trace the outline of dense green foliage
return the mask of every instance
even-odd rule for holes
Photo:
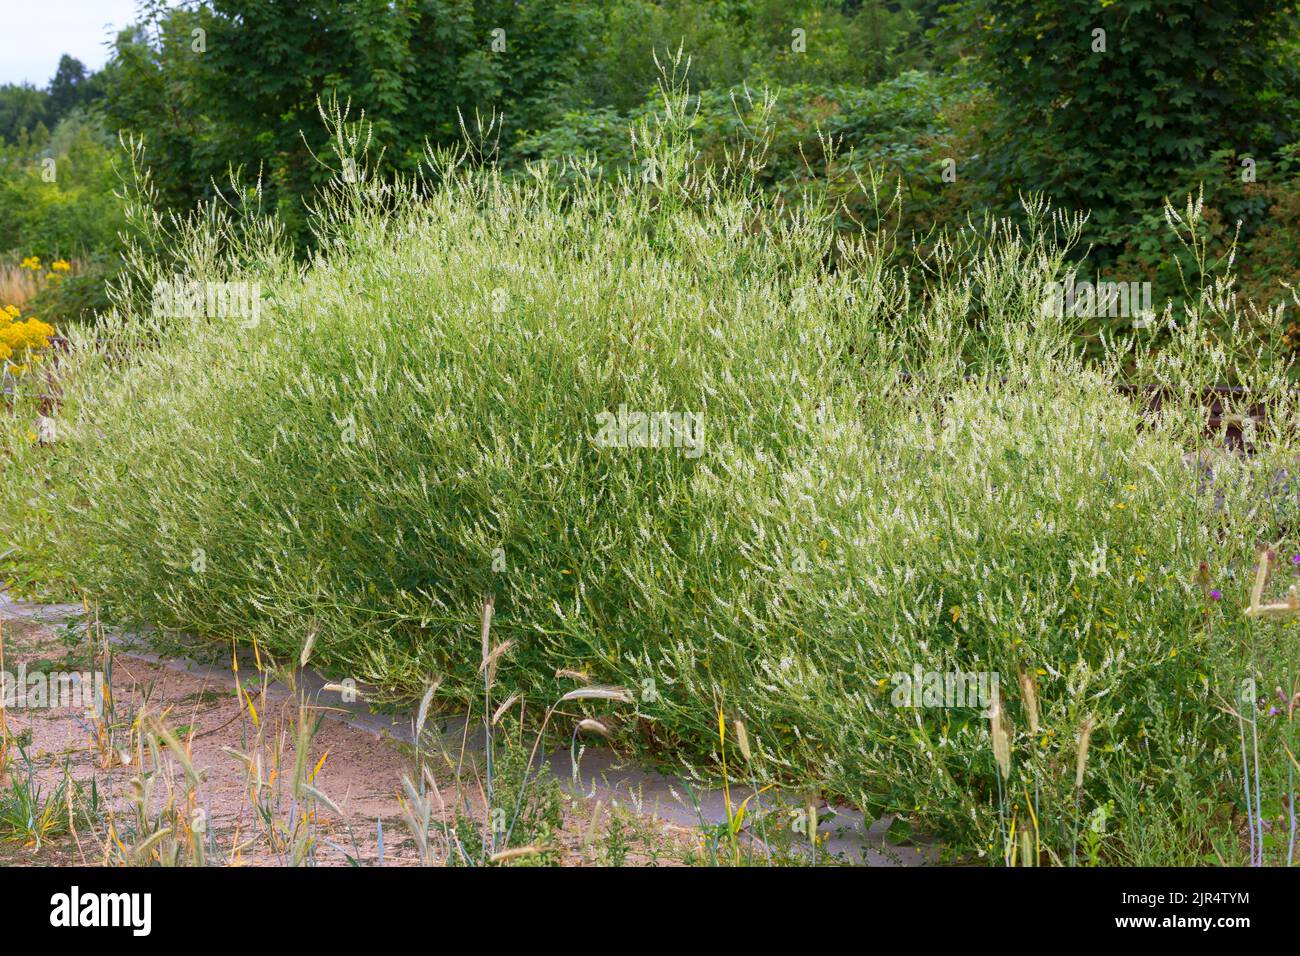
[[[961,93],[956,79],[918,72],[909,72],[871,87],[795,85],[782,87],[778,95],[766,95],[748,88],[704,89],[688,103],[690,126],[702,162],[722,165],[734,144],[762,145],[761,164],[754,170],[759,184],[783,200],[814,193],[841,204],[837,212],[841,228],[849,232],[863,224],[878,227],[868,214],[875,211],[868,186],[873,169],[885,175],[890,189],[897,180],[905,184],[898,213],[908,228],[921,230],[953,215],[955,195],[944,195],[941,162],[950,152],[954,132],[943,117]],[[607,174],[630,169],[634,149],[628,131],[663,107],[652,98],[625,113],[612,110],[567,112],[555,126],[522,139],[516,151],[521,158],[560,161],[577,156],[589,157]]]
[[[37,89],[29,85],[0,84],[0,142],[15,142],[25,137],[39,136],[42,129],[47,130],[54,128],[58,122],[75,110],[88,108],[98,103],[103,94],[103,79],[101,75],[88,74],[84,65],[76,59],[65,54],[61,59],[55,73],[46,89]]]
[[[435,179],[392,192],[378,182],[336,182],[319,228],[330,252],[300,267],[271,224],[216,215],[175,236],[186,275],[209,281],[255,278],[267,286],[261,322],[163,320],[149,312],[115,314],[73,340],[58,443],[13,449],[26,480],[3,496],[3,514],[29,567],[83,589],[116,618],[259,641],[262,652],[293,656],[309,629],[318,632],[314,659],[402,699],[417,697],[432,674],[444,677],[442,696],[467,698],[479,688],[478,602],[496,594],[496,631],[515,642],[496,679],[537,704],[555,699],[560,667],[637,689],[635,713],[601,713],[625,745],[702,771],[716,755],[716,704],[748,722],[762,775],[876,810],[901,812],[965,850],[1000,853],[996,764],[979,710],[890,707],[890,677],[913,669],[1037,673],[1040,731],[1030,736],[1025,699],[1005,676],[1016,758],[1002,799],[1019,806],[1035,791],[1047,850],[1068,856],[1077,727],[1089,714],[1097,720],[1083,811],[1128,799],[1161,808],[1159,820],[1116,810],[1118,833],[1164,825],[1184,855],[1208,852],[1208,830],[1230,802],[1236,725],[1215,708],[1246,675],[1287,684],[1276,652],[1251,654],[1251,627],[1240,613],[1255,541],[1285,535],[1289,520],[1269,503],[1274,474],[1293,457],[1297,409],[1266,344],[1240,336],[1203,349],[1213,311],[1236,306],[1209,290],[1170,348],[1084,365],[1072,348],[1069,321],[1044,320],[1037,305],[1080,227],[1034,209],[1027,235],[992,222],[908,268],[892,266],[881,240],[841,243],[842,269],[825,266],[836,223],[822,205],[789,210],[743,171],[697,166],[681,100],[638,135],[662,175],[560,185],[545,173],[524,182],[435,161]],[[1215,455],[1212,492],[1188,464],[1187,448],[1205,448],[1196,401],[1174,399],[1148,424],[1113,385],[1127,362],[1180,397],[1230,377],[1270,410],[1250,460]],[[601,414],[621,407],[701,413],[700,455],[675,447],[603,447],[598,439]],[[1217,605],[1195,581],[1203,561],[1226,597]],[[172,268],[143,260],[146,284]]]
[[[145,134],[164,197],[182,207],[211,194],[212,184],[234,165],[261,175],[290,224],[304,215],[302,204],[331,173],[314,158],[328,151],[318,103],[332,101],[370,118],[375,148],[385,152],[385,169],[410,171],[427,138],[441,144],[459,136],[458,110],[473,120],[476,109],[507,108],[512,127],[539,120],[553,96],[585,65],[580,45],[591,33],[595,7],[544,0],[463,3],[440,0],[353,2],[335,0],[287,5],[260,0],[221,0],[194,10],[157,10],[153,20],[119,38],[116,57],[109,69],[109,115],[115,125]],[[493,30],[501,30],[504,49],[493,52]]]
[[[1,571],[21,591],[88,595],[111,618],[257,643],[262,652],[291,658],[316,633],[315,660],[400,702],[418,698],[432,677],[462,702],[480,687],[482,597],[496,596],[496,631],[514,641],[497,674],[505,690],[544,706],[565,689],[557,670],[633,689],[635,707],[600,713],[622,746],[704,776],[715,766],[718,708],[751,728],[756,776],[915,821],[961,851],[1002,856],[1009,821],[1035,808],[1045,858],[1069,859],[1079,814],[1108,814],[1107,859],[1182,863],[1229,855],[1241,791],[1236,754],[1240,682],[1297,688],[1293,631],[1243,617],[1257,545],[1294,539],[1297,396],[1292,390],[1300,226],[1300,47],[1293,3],[1071,0],[933,2],[434,0],[209,0],[176,7],[149,2],[100,77],[0,92],[0,119],[16,129],[0,163],[0,226],[10,255],[71,256],[85,269],[46,291],[44,314],[84,315],[100,268],[117,270],[112,308],[70,334],[52,377],[18,380],[5,400],[0,522],[12,531]],[[999,770],[988,717],[975,708],[900,709],[889,701],[893,674],[924,670],[1001,673],[1014,769]],[[1043,312],[1047,284],[1092,272],[1155,283],[1158,318],[1147,327]],[[702,415],[701,447],[607,447],[598,423],[619,409]],[[181,315],[156,307],[159,281],[255,285],[262,315]],[[1204,393],[1233,384],[1226,419],[1250,411],[1251,456],[1227,455],[1205,430]],[[690,83],[654,87],[655,61],[677,46],[692,55]],[[1082,793],[1074,786],[1074,754],[1086,719],[1095,739]],[[27,423],[54,408],[58,440],[28,437]],[[1292,724],[1261,727],[1273,754]],[[1151,414],[1134,386],[1159,390],[1160,414]]]
[[[11,173],[0,179],[0,220],[6,224],[7,237],[16,249],[48,259],[80,257],[87,252],[112,248],[121,215],[113,191],[118,183],[109,147],[96,127],[73,117],[55,130],[55,134],[34,157],[18,146],[3,150]],[[55,162],[51,167],[42,166],[40,160],[48,157]]]
[[[399,3],[320,0],[287,6],[267,0],[215,0],[191,10],[152,6],[149,19],[119,38],[114,61],[107,70],[108,114],[116,127],[145,133],[164,197],[182,208],[211,193],[210,183],[233,165],[261,173],[291,228],[303,215],[302,204],[331,173],[315,160],[328,147],[318,103],[337,103],[369,118],[381,171],[414,171],[426,141],[442,146],[460,140],[462,119],[475,129],[478,117],[496,110],[504,121],[497,134],[507,157],[523,132],[548,128],[564,111],[631,107],[642,102],[656,79],[653,55],[681,45],[696,54],[696,81],[706,86],[725,86],[751,80],[782,83],[811,79],[858,83],[883,77],[910,58],[899,49],[916,17],[874,5],[851,16],[819,2],[700,3],[693,0],[624,0],[613,5],[545,0],[403,0]],[[791,50],[791,23],[812,36],[806,53]]]
[[[1120,247],[1138,220],[1158,212],[1162,197],[1192,191],[1207,177],[1216,187],[1215,164],[1245,156],[1264,166],[1257,173],[1265,181],[1279,149],[1300,137],[1300,63],[1296,62],[1297,8],[1292,0],[1237,0],[1208,4],[1195,0],[1143,0],[1127,3],[1062,2],[1058,0],[978,0],[974,5],[983,70],[995,94],[995,112],[984,166],[988,179],[1000,185],[1003,202],[1014,203],[1016,190],[1040,189],[1065,207],[1092,210],[1093,235],[1102,246]],[[1224,214],[1235,219],[1263,211],[1244,196],[1241,203],[1224,205]]]
[[[1208,6],[1187,0],[1097,3],[1091,0],[847,2],[820,0],[621,0],[600,4],[531,0],[407,0],[384,2],[213,0],[181,5],[143,3],[138,23],[118,36],[108,68],[92,77],[67,57],[46,91],[13,86],[0,91],[0,136],[34,142],[67,110],[96,103],[110,132],[142,136],[161,203],[175,211],[215,197],[232,169],[262,184],[262,198],[298,240],[307,240],[307,207],[337,166],[321,111],[367,117],[374,176],[414,173],[426,143],[443,147],[494,129],[483,149],[516,174],[529,159],[573,156],[591,150],[602,164],[622,165],[629,154],[628,130],[654,103],[655,59],[680,46],[692,57],[691,84],[700,96],[698,140],[708,159],[775,92],[774,134],[763,182],[783,195],[818,189],[845,203],[838,224],[847,232],[880,225],[858,218],[875,204],[858,183],[880,169],[903,190],[893,212],[906,235],[993,211],[1016,217],[1019,195],[1041,191],[1060,207],[1088,211],[1094,268],[1154,282],[1158,298],[1185,296],[1184,277],[1196,265],[1168,241],[1161,203],[1206,187],[1204,228],[1222,259],[1238,236],[1246,286],[1261,303],[1285,298],[1277,280],[1297,278],[1290,261],[1300,104],[1295,3],[1251,0]],[[26,232],[0,216],[7,250],[26,255]],[[113,256],[101,233],[86,236],[85,247]]]
[[[43,268],[33,271],[30,281],[36,283],[39,291],[30,305],[39,314],[57,321],[88,319],[108,305],[107,282],[120,270],[120,234],[126,223],[115,191],[119,185],[117,148],[104,131],[96,115],[75,110],[63,118],[49,135],[38,129],[38,139],[24,138],[12,145],[0,145],[0,223],[4,232],[0,250],[9,251],[11,263],[34,255],[47,265],[59,258],[77,263],[76,274],[58,276],[58,281],[45,281]],[[0,257],[0,268],[12,265]]]
[[[1293,0],[1245,0],[1208,4],[1193,0],[1143,0],[1121,3],[1080,0],[970,0],[960,16],[979,39],[977,72],[992,92],[981,113],[977,155],[968,164],[977,206],[1007,213],[1024,191],[1040,191],[1066,208],[1089,210],[1094,267],[1106,272],[1153,281],[1159,298],[1184,296],[1184,277],[1196,265],[1168,241],[1161,201],[1204,189],[1204,228],[1221,262],[1240,238],[1239,254],[1250,270],[1244,281],[1259,302],[1279,302],[1286,298],[1276,279],[1296,279],[1295,268],[1274,268],[1279,228],[1289,233],[1286,197],[1296,192],[1295,148],[1300,136],[1300,13]]]

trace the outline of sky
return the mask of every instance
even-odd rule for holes
[[[0,0],[0,84],[28,82],[37,87],[45,87],[54,73],[61,55],[67,53],[79,59],[91,70],[101,69],[107,58],[107,43],[118,29],[135,19],[136,0]]]

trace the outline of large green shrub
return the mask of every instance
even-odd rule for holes
[[[412,172],[427,140],[440,145],[460,139],[462,119],[473,128],[477,111],[504,113],[506,142],[516,129],[539,125],[582,69],[599,23],[596,6],[543,0],[367,0],[358,3],[323,0],[287,5],[266,0],[212,0],[187,8],[150,7],[137,25],[119,35],[106,75],[107,113],[115,128],[145,136],[160,195],[176,208],[190,208],[197,200],[213,196],[213,182],[224,182],[230,166],[261,177],[270,201],[300,238],[306,236],[304,204],[331,174],[316,158],[328,154],[328,134],[318,116],[322,101],[370,118],[373,144],[385,170]]]
[[[972,0],[967,6],[984,72],[997,95],[980,175],[1005,204],[1014,203],[1018,192],[1042,191],[1068,208],[1092,210],[1091,237],[1111,254],[1131,238],[1142,217],[1159,217],[1162,199],[1196,188],[1211,154],[1224,149],[1265,162],[1296,137],[1300,122],[1296,107],[1300,84],[1294,54],[1298,12],[1294,0],[1234,0],[1210,4],[1194,0],[1144,0],[1122,3],[1081,0]]]
[[[901,191],[890,221],[904,235],[957,217],[959,185],[943,182],[943,160],[953,155],[952,131],[945,115],[966,85],[957,78],[910,71],[870,87],[795,84],[772,90],[742,86],[725,89],[704,88],[688,99],[688,121],[700,163],[722,166],[735,161],[734,152],[742,146],[749,151],[745,161],[757,163],[754,181],[781,202],[797,203],[803,195],[814,194],[835,209],[837,227],[844,232],[876,231],[880,195],[872,187]],[[635,150],[632,131],[663,108],[656,95],[625,114],[611,109],[567,112],[554,126],[522,138],[513,152],[517,160],[545,159],[557,164],[580,157],[593,161],[607,176],[632,169]],[[581,178],[575,168],[568,177]]]
[[[437,184],[336,183],[319,228],[323,250],[301,269],[278,243],[246,242],[239,224],[212,212],[178,249],[185,279],[264,283],[261,322],[114,313],[73,341],[55,444],[13,446],[0,507],[25,572],[81,588],[112,617],[258,642],[261,652],[293,657],[312,631],[315,660],[396,698],[415,699],[435,674],[453,699],[481,691],[479,617],[484,595],[496,595],[494,634],[514,642],[496,670],[498,683],[544,705],[570,687],[560,668],[633,689],[637,703],[600,712],[624,746],[706,774],[716,758],[718,710],[748,723],[756,774],[878,811],[897,811],[963,849],[999,855],[1007,820],[1035,807],[1045,850],[1066,859],[1075,815],[1074,759],[1080,725],[1096,721],[1080,812],[1126,798],[1174,819],[1172,852],[1196,857],[1233,798],[1236,724],[1218,709],[1246,675],[1282,682],[1278,651],[1258,648],[1240,611],[1256,540],[1279,540],[1295,512],[1275,478],[1294,453],[1295,407],[1265,354],[1228,341],[1207,349],[1204,317],[1180,321],[1169,349],[1087,366],[1072,352],[1069,320],[1042,314],[1045,283],[1062,277],[1063,248],[1080,227],[1033,208],[1026,234],[987,220],[937,246],[922,269],[890,267],[880,241],[837,239],[828,208],[782,209],[735,170],[701,171],[679,126],[647,123],[638,134],[659,174],[560,190],[546,170],[521,181],[437,163]],[[998,672],[1012,729],[1012,761],[1003,780],[980,709],[892,707],[894,674],[927,671]],[[1271,411],[1250,459],[1215,454],[1201,436],[1200,389],[1231,377]],[[700,447],[608,447],[601,431],[620,410],[702,414]],[[1160,417],[1143,422],[1139,403],[1115,388],[1121,365],[1168,391]],[[1138,810],[1121,811],[1113,853],[1135,852]],[[1016,676],[1020,667],[1037,680],[1037,734]],[[1232,306],[1207,293],[1202,309]]]
[[[119,205],[112,192],[118,181],[113,165],[115,152],[107,143],[98,123],[76,115],[58,126],[50,142],[0,149],[0,252],[39,256],[48,261],[59,257],[78,258],[89,252],[116,250],[122,219]]]

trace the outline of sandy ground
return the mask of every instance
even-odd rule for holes
[[[251,865],[286,863],[288,840],[276,840],[253,805],[253,773],[231,750],[262,757],[263,800],[280,799],[276,827],[288,828],[298,702],[259,694],[255,675],[242,674],[252,709],[228,682],[182,671],[116,652],[111,660],[111,708],[99,722],[77,708],[5,708],[8,772],[0,780],[0,808],[17,785],[33,775],[47,804],[63,783],[62,816],[68,817],[67,803],[89,806],[92,792],[98,805],[95,814],[73,813],[74,831],[58,833],[38,845],[22,834],[7,833],[0,818],[0,865],[100,864],[113,856],[114,834],[131,848],[135,814],[129,797],[143,760],[147,772],[158,770],[151,806],[159,808],[185,784],[182,763],[165,750],[156,768],[141,743],[142,714],[159,718],[189,747],[194,767],[203,773],[195,794],[216,848],[212,862]],[[384,865],[418,864],[420,855],[399,803],[402,775],[413,775],[414,757],[409,747],[326,716],[310,745],[307,767],[319,767],[310,783],[334,802],[342,817],[316,803],[315,863],[322,865],[379,864],[381,825]],[[86,637],[30,619],[3,620],[4,669],[83,671],[105,668]],[[546,839],[552,862],[574,865],[609,863],[610,809],[560,794],[564,825]],[[696,838],[686,828],[617,810],[617,831],[625,835],[627,865],[679,863]],[[433,820],[449,821],[452,807],[463,805],[481,833],[485,816],[482,791],[474,774],[456,775],[446,756],[428,761],[443,802],[434,801]],[[23,744],[29,763],[22,759],[17,744]]]

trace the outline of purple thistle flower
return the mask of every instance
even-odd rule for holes
[[[1222,598],[1222,593],[1217,589],[1215,589],[1210,591],[1210,596],[1213,600],[1217,601]]]
[[[1292,563],[1297,566],[1300,566],[1300,554],[1295,554],[1292,558]]]

